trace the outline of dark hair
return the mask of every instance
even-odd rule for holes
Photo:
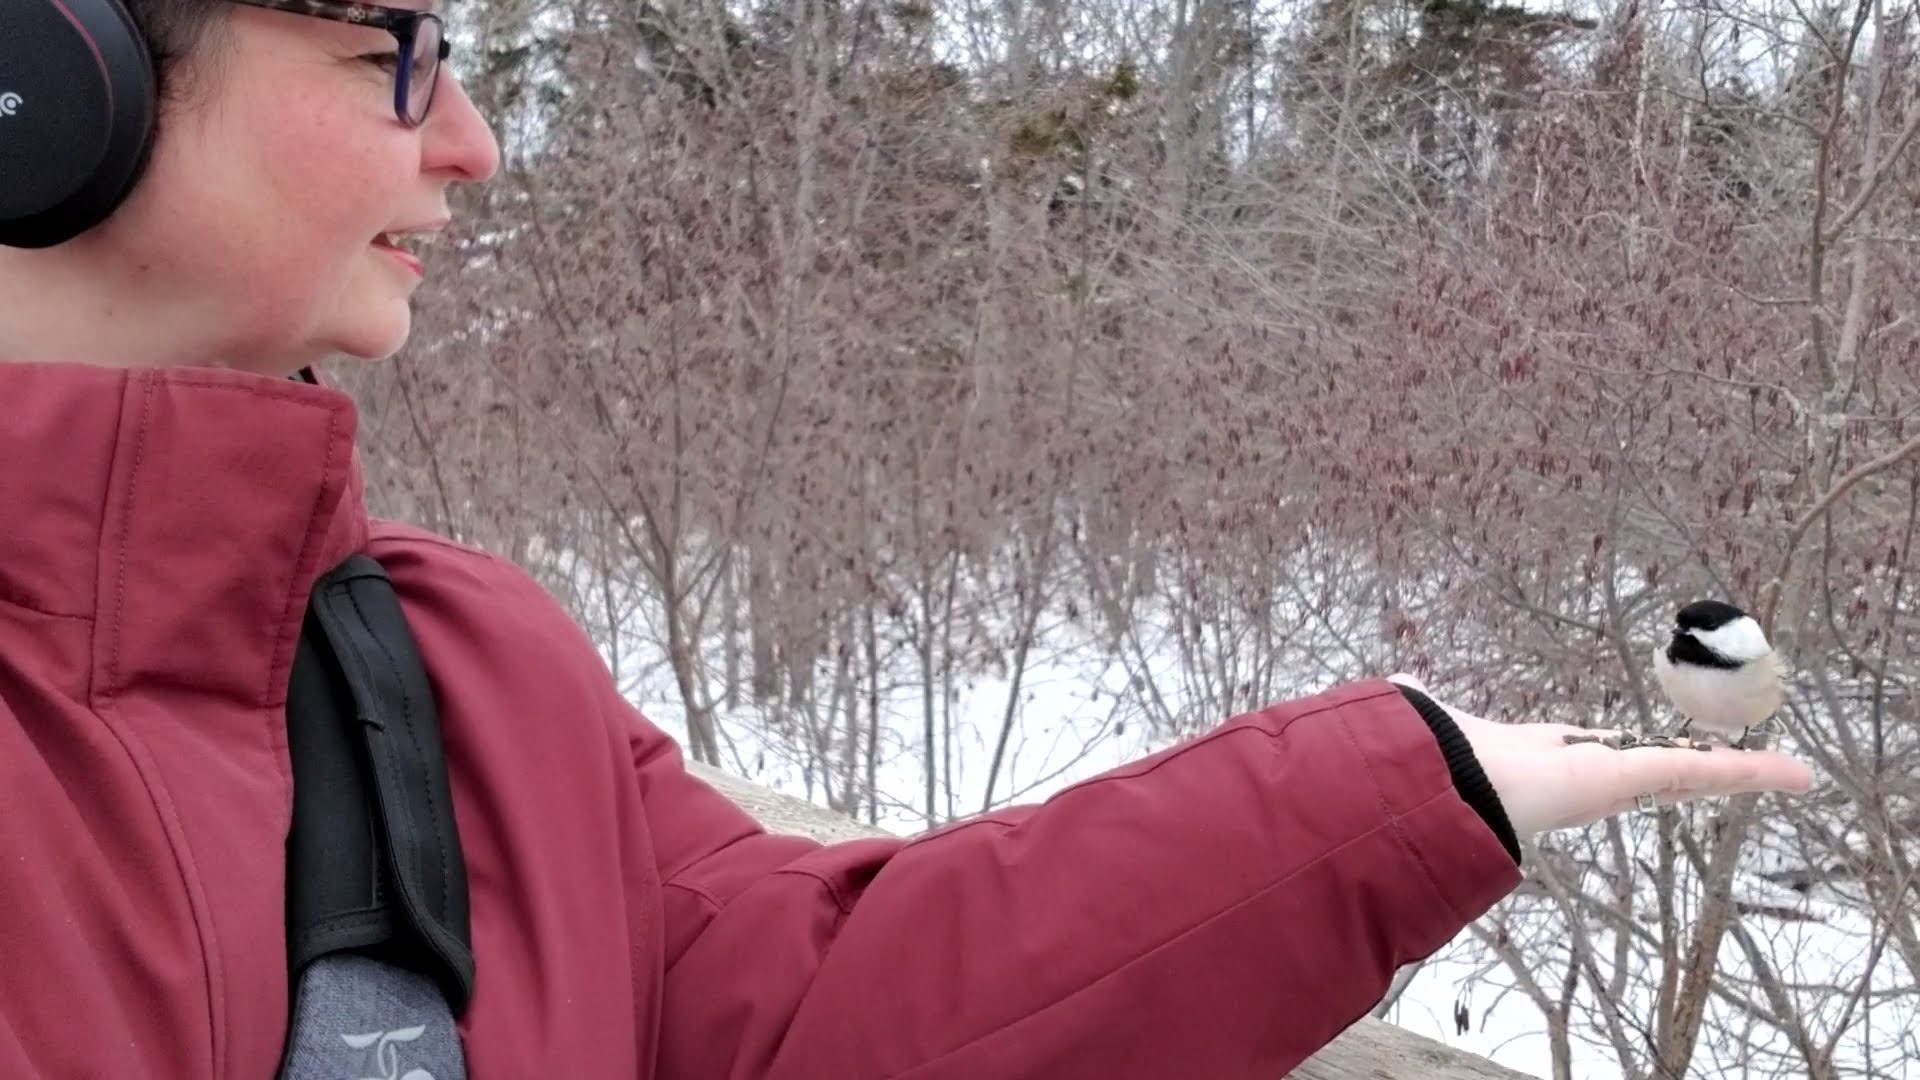
[[[179,77],[182,62],[190,58],[204,58],[214,50],[217,33],[223,25],[227,7],[225,0],[122,0],[147,42],[154,65],[160,98],[163,102],[172,100],[181,88]]]

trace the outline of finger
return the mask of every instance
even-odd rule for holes
[[[1639,813],[1651,813],[1664,808],[1711,799],[1717,801],[1727,796],[1700,793],[1690,794],[1662,794],[1646,793],[1621,800],[1608,810],[1606,817],[1632,812]]]
[[[1801,761],[1777,752],[1716,749],[1704,753],[1689,749],[1640,748],[1620,755],[1619,782],[1632,788],[1621,795],[1653,794],[1657,799],[1673,800],[1715,795],[1728,795],[1771,791],[1804,792],[1812,786],[1812,771]]]
[[[1616,805],[1609,811],[1608,816],[1629,813],[1650,813],[1689,801],[1685,796],[1644,794],[1624,800]]]

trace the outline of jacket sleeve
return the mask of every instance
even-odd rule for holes
[[[1044,802],[967,819],[914,838],[822,844],[768,833],[685,768],[674,742],[644,721],[634,739],[636,767],[665,890],[667,964],[661,1065],[664,1077],[805,1080],[1038,1078],[1276,1078],[1319,1049],[1379,999],[1397,966],[1433,952],[1519,883],[1518,867],[1485,821],[1458,794],[1432,731],[1392,683],[1368,680],[1236,718],[1206,734],[1063,790]]]

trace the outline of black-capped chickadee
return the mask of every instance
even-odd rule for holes
[[[1757,622],[1735,605],[1706,599],[1679,609],[1670,641],[1653,655],[1653,669],[1660,687],[1686,719],[1679,733],[1684,735],[1693,724],[1728,736],[1738,731],[1741,738],[1732,745],[1742,746],[1749,730],[1771,717],[1782,704],[1784,666]]]

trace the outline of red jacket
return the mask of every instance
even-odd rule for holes
[[[287,1020],[282,861],[291,805],[282,711],[291,654],[311,582],[351,552],[364,549],[389,568],[435,685],[469,877],[478,987],[461,1027],[475,1080],[534,1078],[1241,1078],[1271,1080],[1326,1042],[1377,999],[1397,965],[1435,950],[1518,882],[1514,861],[1456,793],[1432,734],[1391,685],[1371,680],[1265,710],[1030,805],[962,822],[913,840],[877,839],[829,846],[768,833],[684,769],[675,744],[623,702],[590,641],[533,581],[507,562],[364,514],[349,399],[333,390],[229,372],[0,364],[0,1077],[264,1079],[276,1068]]]

